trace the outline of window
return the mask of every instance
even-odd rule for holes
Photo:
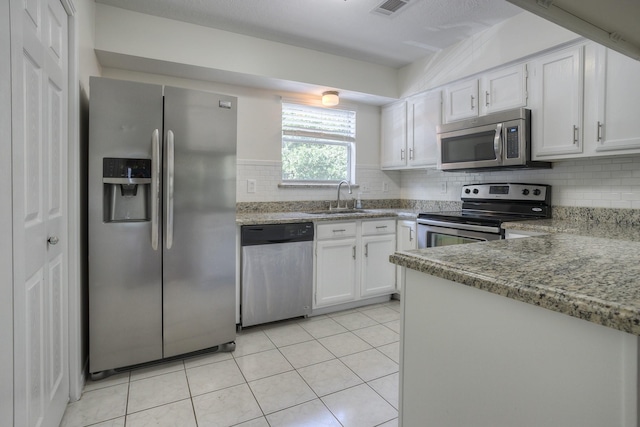
[[[353,173],[355,162],[355,145],[356,111],[323,108],[283,102],[282,107],[282,180],[290,182],[337,182],[342,180],[353,181]]]

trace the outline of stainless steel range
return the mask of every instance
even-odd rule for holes
[[[504,232],[501,228],[501,223],[509,221],[551,218],[551,187],[547,185],[511,183],[464,184],[461,193],[461,199],[463,203],[461,211],[437,212],[428,212],[419,214],[417,219],[418,239],[418,247],[423,248],[504,239]]]

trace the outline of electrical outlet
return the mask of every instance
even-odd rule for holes
[[[440,194],[446,194],[447,192],[447,182],[445,181],[440,183]]]
[[[248,179],[247,182],[247,193],[255,193],[256,191],[256,180],[254,179]]]
[[[383,181],[382,186],[382,191],[384,192],[388,192],[389,190],[389,185],[387,181]]]
[[[369,184],[367,183],[362,183],[361,186],[361,190],[364,194],[365,193],[369,192]]]

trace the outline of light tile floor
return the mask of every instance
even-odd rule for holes
[[[397,426],[400,302],[393,300],[385,303],[304,319],[298,319],[244,329],[237,335],[235,352],[231,353],[217,353],[174,361],[114,375],[103,380],[87,383],[81,400],[68,404],[61,426],[130,427],[154,426],[189,427],[238,426],[247,427],[300,427],[304,426],[385,427]]]

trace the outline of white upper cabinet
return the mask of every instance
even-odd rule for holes
[[[382,107],[381,114],[381,167],[384,169],[394,169],[401,168],[407,165],[407,104],[405,100],[397,103],[392,104]]]
[[[532,122],[533,156],[534,160],[545,160],[576,157],[582,155],[583,151],[582,137],[583,129],[584,46],[579,46],[566,49],[543,56],[534,60],[530,65],[530,81],[531,87],[530,98],[530,104],[532,112]]]
[[[512,66],[506,67],[483,74],[480,78],[469,79],[449,85],[445,89],[445,99],[444,103],[445,117],[445,122],[449,123],[454,121],[488,114],[509,109],[527,106],[527,69],[526,64],[519,64]]]
[[[445,87],[444,112],[445,122],[450,122],[478,116],[478,79],[474,78],[452,84]]]
[[[441,91],[433,91],[407,99],[407,142],[408,166],[415,167],[437,167],[437,128],[441,123],[442,100]]]
[[[588,67],[586,76],[585,103],[585,146],[588,155],[593,156],[640,153],[640,120],[638,104],[640,97],[640,62],[596,44],[589,44],[587,48]]]
[[[381,114],[381,169],[395,169],[437,167],[437,140],[436,127],[441,124],[442,108],[441,90],[429,92],[412,97],[404,101],[383,107]]]
[[[527,104],[527,67],[525,63],[513,66],[484,74],[480,80],[480,85],[481,91],[479,99],[480,111],[480,115],[484,115],[513,108],[525,107]]]

